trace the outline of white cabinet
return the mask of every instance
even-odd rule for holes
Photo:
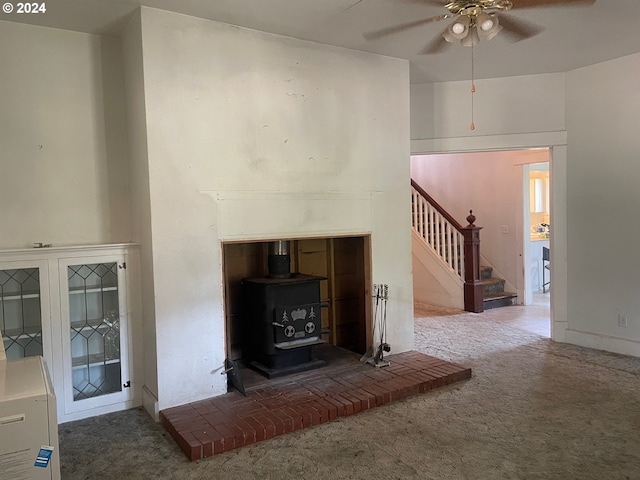
[[[30,356],[42,355],[50,362],[52,358],[50,323],[41,321],[50,317],[49,304],[48,262],[44,260],[32,260],[26,259],[21,261],[8,261],[0,262],[0,329],[2,333],[5,352],[8,359],[17,359]]]
[[[58,438],[58,430],[56,420],[56,399],[53,393],[46,368],[40,356],[29,356],[14,360],[0,360],[0,479],[60,480],[60,473]]]
[[[135,380],[134,346],[139,315],[138,273],[139,253],[136,245],[109,245],[105,246],[42,248],[27,250],[0,252],[0,287],[1,307],[0,326],[8,359],[42,354],[50,370],[58,402],[58,422],[63,422],[129,408],[140,403],[140,385]]]

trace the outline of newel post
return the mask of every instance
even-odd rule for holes
[[[480,261],[480,241],[479,232],[482,227],[477,227],[474,223],[476,218],[470,209],[470,214],[466,218],[469,224],[461,229],[464,236],[464,265],[465,270],[464,295],[464,307],[466,311],[478,313],[483,312],[483,286],[481,282]]]

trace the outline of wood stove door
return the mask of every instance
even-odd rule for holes
[[[306,344],[309,340],[318,340],[321,329],[321,324],[320,303],[307,304],[275,308],[274,333],[274,341],[277,347],[284,348],[288,347],[290,348],[298,344]]]

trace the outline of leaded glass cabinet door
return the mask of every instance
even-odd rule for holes
[[[49,288],[47,263],[42,261],[32,262],[0,262],[0,328],[7,359],[16,359],[31,356],[44,356],[46,361],[50,364],[51,355],[50,346],[49,302],[48,295]]]
[[[62,294],[61,310],[68,329],[63,344],[65,359],[65,389],[67,413],[123,401],[130,397],[130,387],[128,363],[128,333],[126,299],[126,266],[123,259],[110,257],[84,258],[80,263],[71,259],[61,260],[60,271]]]

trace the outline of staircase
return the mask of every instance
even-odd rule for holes
[[[433,298],[436,302],[443,301],[455,303],[460,301],[459,295],[463,296],[464,307],[466,311],[476,312],[516,304],[517,294],[504,291],[506,280],[492,277],[493,268],[480,265],[479,234],[481,227],[474,226],[475,219],[472,210],[465,220],[469,223],[465,228],[457,221],[413,180],[411,180],[412,225],[415,238],[429,248],[425,249],[433,253],[436,260],[427,268],[438,289],[431,286],[429,302]],[[426,266],[428,261],[420,258],[421,266]]]
[[[517,298],[517,294],[506,292],[504,289],[506,281],[503,279],[492,277],[493,268],[488,266],[481,266],[481,280],[483,287],[483,300],[484,310],[513,305],[515,304]]]
[[[445,264],[449,274],[455,275],[454,283],[458,283],[465,311],[478,312],[483,311],[482,294],[482,285],[480,281],[479,227],[474,225],[475,217],[470,209],[470,213],[466,218],[468,224],[465,228],[457,221],[419,186],[413,179],[411,183],[412,213],[412,223],[414,234],[419,237],[438,260],[441,266]],[[455,299],[449,297],[450,289],[444,288],[447,301],[452,300],[457,303]],[[439,287],[444,287],[444,283],[440,283]]]

